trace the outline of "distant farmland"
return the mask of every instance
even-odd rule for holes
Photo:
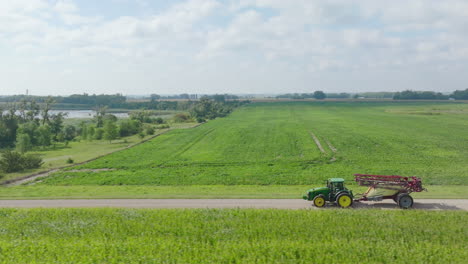
[[[75,168],[71,171],[62,171],[44,180],[39,184],[58,185],[210,185],[216,184],[227,185],[296,185],[321,183],[325,178],[339,176],[351,180],[354,173],[414,175],[423,177],[426,184],[466,184],[468,177],[468,104],[417,102],[282,102],[278,103],[255,103],[239,109],[226,118],[218,119],[193,129],[172,131],[146,143],[108,156]],[[107,169],[97,171],[92,169]]]

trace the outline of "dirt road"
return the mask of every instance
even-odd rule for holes
[[[82,199],[80,200],[0,200],[0,207],[19,208],[99,208],[107,207],[124,208],[263,208],[286,209],[315,209],[310,202],[298,199],[101,199],[87,200]],[[416,199],[413,209],[434,210],[461,210],[468,211],[468,199]],[[397,205],[391,201],[383,201],[381,202],[355,202],[352,208],[365,209],[398,209]],[[325,208],[337,208],[336,206],[330,205]]]

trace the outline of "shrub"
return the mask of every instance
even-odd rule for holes
[[[8,150],[3,152],[2,157],[0,160],[0,169],[5,172],[8,173],[21,171],[25,169],[32,169],[41,167],[43,163],[42,158],[36,155],[24,155],[18,152]]]
[[[73,164],[74,162],[74,160],[73,159],[69,157],[66,162],[68,164]]]
[[[154,127],[150,126],[147,126],[145,130],[146,135],[153,135],[155,134],[155,130]]]
[[[173,121],[177,123],[181,123],[190,121],[191,119],[189,115],[184,113],[180,113],[176,114],[173,118]]]
[[[15,172],[23,170],[23,164],[22,159],[23,155],[21,153],[14,151],[7,150],[3,152],[2,157],[0,161],[0,166],[1,170],[7,173]]]
[[[167,124],[164,124],[156,126],[157,129],[165,129],[171,127]]]
[[[158,118],[153,119],[153,123],[159,124],[163,124],[164,122],[164,120],[160,117],[156,117]]]
[[[38,155],[28,154],[23,156],[23,165],[24,169],[31,169],[38,168],[42,166],[43,162],[42,157],[41,159]]]

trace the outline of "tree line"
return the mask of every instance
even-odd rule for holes
[[[292,93],[282,94],[275,97],[278,99],[310,99],[315,98],[313,99],[321,100],[327,98],[327,94],[326,94],[322,91],[316,91],[312,93],[300,93],[302,94],[296,93]]]
[[[414,91],[408,90],[400,92],[395,93],[393,97],[394,100],[447,100],[451,98],[455,99],[456,100],[468,100],[468,88],[464,90],[457,90],[452,93],[448,95],[445,95],[441,93],[438,93],[430,91]]]

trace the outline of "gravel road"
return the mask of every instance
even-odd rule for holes
[[[105,207],[124,208],[260,208],[289,209],[317,209],[311,205],[311,202],[298,199],[75,199],[73,200],[0,200],[0,208],[92,208],[101,208]],[[468,211],[468,199],[416,199],[413,209],[432,210],[461,210]],[[391,201],[383,201],[381,202],[355,202],[352,208],[363,209],[398,209],[397,205]],[[324,208],[338,208],[334,205],[329,205]]]

